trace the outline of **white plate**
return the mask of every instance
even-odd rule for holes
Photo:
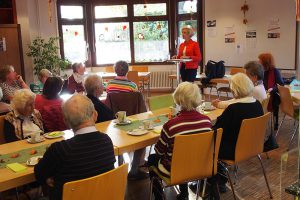
[[[149,132],[147,131],[149,130],[139,129],[135,129],[131,131],[126,132],[130,135],[137,136],[143,135]]]
[[[35,166],[43,156],[34,156],[36,157],[31,157],[30,159],[26,161],[26,165],[31,166]]]
[[[121,122],[115,121],[117,125],[127,125],[132,123],[132,121],[131,120],[127,120],[123,122]]]
[[[64,136],[65,133],[61,131],[55,131],[50,133],[44,134],[44,136],[45,138],[50,139],[58,138]],[[51,135],[51,134],[55,134],[56,135]]]
[[[28,137],[27,142],[32,144],[39,143],[45,141],[45,138],[42,136],[41,136],[39,141],[32,141],[30,137],[29,139]]]
[[[216,107],[212,106],[209,108],[205,108],[204,106],[202,107],[203,111],[211,111],[216,109]]]

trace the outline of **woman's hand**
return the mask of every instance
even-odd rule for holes
[[[175,55],[170,58],[174,59],[177,59],[177,55]]]
[[[273,90],[273,88],[270,88],[266,91],[269,93],[271,93]]]
[[[218,103],[221,101],[218,99],[216,99],[212,101],[212,105],[217,108],[218,107]]]
[[[191,57],[187,56],[181,56],[180,59],[189,59]]]
[[[21,75],[17,75],[16,78],[17,76],[17,80],[23,89],[29,89],[29,88],[25,82],[24,81]]]

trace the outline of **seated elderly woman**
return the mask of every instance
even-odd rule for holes
[[[31,133],[38,132],[44,132],[42,120],[40,113],[36,110],[34,108],[35,94],[28,89],[21,89],[16,91],[11,101],[12,111],[5,115],[4,126],[4,130],[5,138],[6,142],[12,142],[17,140],[21,140],[27,138]]]
[[[242,73],[239,73],[232,76],[231,81],[230,87],[232,91],[233,95],[235,99],[243,99],[243,101],[239,101],[231,104],[225,109],[221,116],[218,117],[214,128],[223,128],[223,133],[219,153],[219,159],[227,159],[232,160],[235,156],[235,150],[236,144],[238,137],[241,124],[244,119],[255,118],[263,115],[263,111],[261,103],[257,100],[253,98],[252,94],[254,89],[254,85],[247,75]],[[226,184],[227,179],[221,178],[219,185],[220,191],[226,191],[225,182]]]
[[[206,116],[196,111],[197,106],[201,103],[201,95],[198,86],[194,84],[187,82],[183,82],[178,86],[173,95],[175,103],[181,107],[180,114],[163,125],[160,137],[158,141],[155,146],[156,154],[149,155],[148,162],[148,166],[153,166],[157,167],[160,172],[166,177],[170,176],[174,139],[176,135],[185,134],[204,132],[211,130],[211,120]],[[188,191],[187,184],[182,184],[184,185],[180,185],[180,189],[181,193],[178,195],[177,199],[188,199]],[[160,184],[154,182],[154,191],[155,199],[161,199],[160,195],[162,191]],[[153,177],[155,175],[150,172],[150,177]]]
[[[37,94],[41,94],[43,91],[43,87],[46,81],[49,77],[52,77],[52,73],[47,69],[43,69],[39,72],[38,77],[39,81],[36,83],[34,83],[30,84],[30,88],[33,92]]]
[[[105,121],[112,120],[114,117],[112,110],[99,100],[99,97],[103,94],[104,86],[103,88],[102,78],[97,75],[90,75],[85,79],[84,83],[84,87],[87,94],[87,97],[93,102],[96,112],[97,110],[98,115],[96,123],[102,122]]]
[[[137,91],[137,85],[133,82],[129,81],[126,76],[127,72],[128,74],[129,67],[127,62],[123,61],[119,61],[115,63],[114,68],[117,75],[118,76],[114,79],[108,82],[107,87],[106,89],[107,93],[114,92],[128,92]]]
[[[37,95],[35,101],[35,108],[41,113],[43,120],[45,128],[45,132],[60,131],[62,131],[68,129],[63,119],[62,108],[61,108],[63,101],[64,100],[60,98],[59,94],[62,88],[63,82],[61,78],[59,77],[49,77],[45,82],[42,95]]]
[[[259,62],[253,61],[246,63],[244,67],[246,69],[246,73],[248,76],[252,81],[254,85],[253,93],[253,97],[259,101],[261,104],[263,100],[267,98],[266,92],[264,88],[263,81],[264,75],[264,71],[262,66]],[[233,97],[235,98],[225,101],[221,101],[218,99],[212,101],[212,105],[213,105],[218,108],[224,109],[228,107],[230,104],[238,102],[242,102],[246,99],[244,97],[240,98]],[[248,87],[246,86],[240,86],[243,87]]]
[[[3,93],[3,97],[2,101],[7,102],[9,103],[11,100],[15,91],[23,88],[29,88],[25,82],[23,81],[22,77],[15,72],[14,67],[10,65],[7,65],[0,68],[0,82],[1,80],[0,86],[2,89]]]
[[[84,91],[83,83],[84,77],[85,67],[83,63],[75,63],[72,65],[73,73],[68,79],[68,84],[67,86],[68,92],[72,94],[76,92],[79,93],[85,92]]]

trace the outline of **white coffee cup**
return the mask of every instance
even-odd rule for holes
[[[143,126],[145,130],[153,128],[152,127],[152,122],[149,120],[144,120],[143,122]]]
[[[203,105],[204,109],[211,109],[212,105],[212,103],[210,102],[204,102],[204,107]]]
[[[117,112],[115,116],[119,123],[126,122],[126,111],[121,111]]]
[[[41,132],[34,132],[30,134],[30,141],[33,142],[39,142],[41,140],[40,133]]]

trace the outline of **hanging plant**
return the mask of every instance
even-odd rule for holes
[[[244,15],[243,24],[247,24],[248,22],[248,21],[246,17],[246,12],[249,11],[249,5],[248,5],[246,0],[245,0],[244,4],[241,8],[241,12],[242,11]]]

